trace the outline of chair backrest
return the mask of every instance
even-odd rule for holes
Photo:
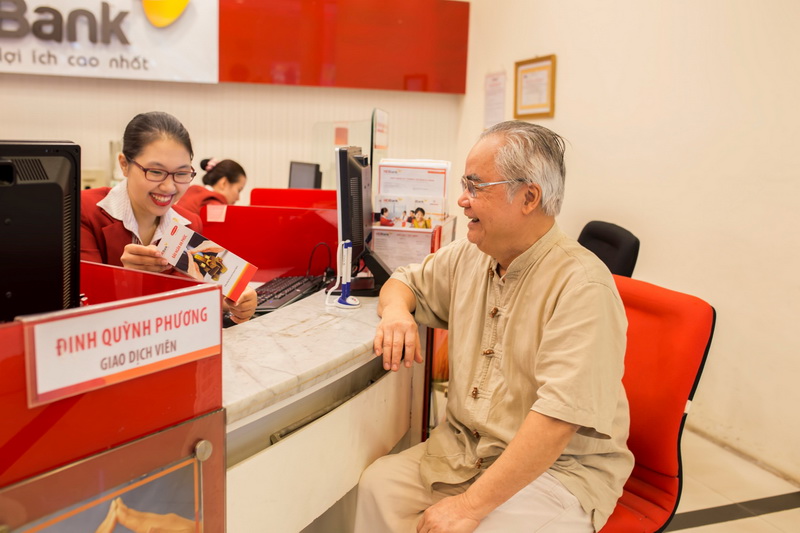
[[[578,238],[579,243],[597,255],[606,265],[613,274],[630,277],[633,272],[638,256],[640,242],[638,238],[626,229],[612,223],[600,221],[590,221],[582,230]]]
[[[627,344],[623,381],[630,404],[630,435],[627,443],[635,458],[635,466],[618,504],[603,533],[661,531],[672,518],[680,496],[681,482],[680,439],[690,403],[699,381],[712,338],[716,315],[713,307],[701,299],[644,282],[617,275],[615,280],[625,308],[628,321]]]

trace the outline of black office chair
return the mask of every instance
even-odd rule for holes
[[[606,265],[613,274],[627,277],[631,277],[637,260],[640,243],[639,239],[626,229],[611,223],[600,221],[590,221],[583,229],[578,238],[579,243],[597,255]]]

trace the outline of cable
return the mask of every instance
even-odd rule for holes
[[[310,276],[311,270],[311,266],[314,254],[317,248],[324,245],[328,251],[328,266],[326,271],[332,268],[332,254],[330,246],[325,242],[318,242],[313,248],[309,260],[306,275],[307,277]]]

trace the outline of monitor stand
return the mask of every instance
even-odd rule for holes
[[[351,294],[354,296],[378,296],[380,291],[381,286],[375,287],[375,278],[371,276],[362,276],[360,277],[356,277],[351,280]]]
[[[383,285],[388,280],[391,275],[391,271],[376,253],[368,249],[365,252],[362,257],[365,265],[372,275],[372,277],[356,277],[351,280],[351,293],[355,296],[378,296]]]
[[[376,288],[375,285],[373,276],[359,276],[351,279],[350,290],[350,294],[353,296],[378,296],[380,291],[380,286]],[[341,295],[341,286],[330,293],[334,295]]]
[[[362,257],[365,265],[372,274],[372,276],[357,276],[351,279],[350,288],[350,294],[354,296],[366,296],[377,297],[383,285],[391,276],[391,272],[379,257],[373,252],[366,252]],[[341,294],[341,290],[337,289],[331,294]]]

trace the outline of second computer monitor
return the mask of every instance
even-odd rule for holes
[[[291,161],[290,165],[289,188],[294,188],[317,189],[321,188],[321,182],[322,178],[319,164],[313,163]]]
[[[372,173],[368,158],[362,154],[360,147],[351,146],[335,148],[337,184],[338,233],[340,242],[349,240],[352,245],[352,262],[349,266],[354,276],[361,268],[361,262],[370,272],[372,277],[354,277],[351,286],[351,295],[377,296],[382,285],[388,280],[392,272],[371,247],[373,220],[372,197]]]
[[[80,204],[81,150],[79,145],[65,141],[0,141],[0,244],[4,257],[0,270],[0,322],[11,321],[17,316],[61,310],[80,306]]]

